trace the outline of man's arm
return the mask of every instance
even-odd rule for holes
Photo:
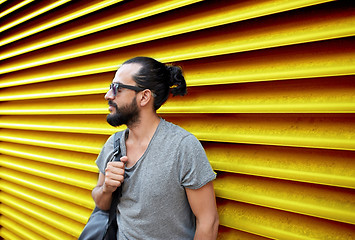
[[[124,180],[124,164],[127,160],[127,156],[121,158],[121,162],[109,162],[105,170],[105,174],[100,172],[97,185],[92,191],[92,196],[94,200],[97,207],[103,210],[109,210],[110,208],[112,197],[112,193],[121,185]]]
[[[215,194],[214,193],[213,184],[214,183],[210,182],[199,189],[195,190],[186,188],[186,191],[189,203],[193,212],[196,217],[196,231],[194,240],[201,240],[199,239],[208,240],[214,240],[217,238],[219,222],[219,218],[216,206]]]

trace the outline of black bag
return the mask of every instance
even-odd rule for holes
[[[96,205],[90,217],[81,234],[77,240],[117,240],[117,233],[118,227],[116,219],[117,207],[118,202],[121,195],[122,189],[122,185],[116,189],[112,196],[111,206],[109,211],[100,210]],[[114,156],[115,157],[114,161],[120,161],[121,154],[120,145],[120,137],[122,134],[122,132],[117,132],[114,136],[114,147],[115,151]]]

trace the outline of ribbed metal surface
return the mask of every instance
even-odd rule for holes
[[[162,117],[181,126],[196,135],[201,141],[212,165],[218,176],[214,183],[220,217],[219,239],[261,240],[266,239],[355,239],[355,45],[355,4],[350,1],[303,0],[243,1],[25,1],[0,1],[0,187],[0,236],[4,239],[77,239],[94,205],[90,192],[97,182],[97,169],[94,162],[108,136],[118,130],[106,124],[107,104],[103,97],[119,64],[132,56],[147,55],[168,63],[173,62],[183,67],[187,81],[189,94],[184,97],[173,97],[158,111]]]

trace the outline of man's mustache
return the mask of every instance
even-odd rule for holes
[[[117,104],[111,100],[109,100],[108,103],[109,106],[113,106],[113,107],[117,108]]]

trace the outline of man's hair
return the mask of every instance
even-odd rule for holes
[[[184,96],[187,92],[185,79],[183,75],[181,67],[172,65],[167,65],[156,60],[152,58],[146,57],[135,57],[124,62],[123,64],[137,63],[142,66],[138,72],[133,76],[133,80],[136,82],[137,86],[144,88],[149,89],[155,94],[154,101],[154,109],[156,110],[160,108],[166,101],[171,93],[174,96],[179,95]]]

